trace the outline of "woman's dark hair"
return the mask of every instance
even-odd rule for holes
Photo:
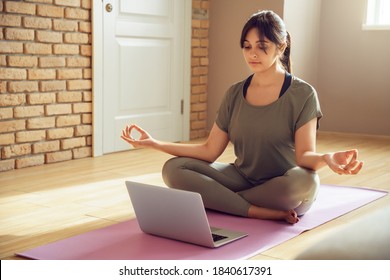
[[[286,30],[285,25],[283,21],[275,12],[267,10],[263,10],[256,13],[251,16],[246,23],[243,28],[241,35],[240,44],[241,48],[244,48],[244,43],[246,39],[247,34],[251,29],[255,28],[258,32],[260,39],[260,43],[265,50],[263,41],[265,37],[272,42],[278,47],[280,47],[284,44],[287,44],[284,52],[280,59],[280,62],[287,72],[291,73],[291,61],[290,57],[291,43],[291,39],[289,34]]]

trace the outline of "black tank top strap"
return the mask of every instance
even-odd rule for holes
[[[286,71],[285,73],[285,77],[284,82],[282,86],[281,91],[279,95],[279,98],[283,96],[283,95],[287,90],[291,84],[292,79],[292,75]]]
[[[281,91],[279,95],[279,99],[285,93],[291,84],[292,79],[292,75],[290,73],[286,72],[285,71],[285,76],[284,81],[282,86]],[[244,97],[246,97],[247,91],[252,79],[254,74],[253,74],[247,78],[244,84],[243,89],[243,93]]]
[[[244,84],[243,89],[243,95],[245,99],[247,92],[247,91],[252,79],[254,75],[253,73],[252,75],[248,77]]]

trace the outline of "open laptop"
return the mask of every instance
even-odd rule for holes
[[[144,184],[136,182],[126,181],[126,185],[135,213],[138,223],[142,231],[146,233],[208,247],[215,248],[226,244],[246,236],[246,233],[237,232],[219,228],[210,228],[201,196],[199,193],[168,188]]]

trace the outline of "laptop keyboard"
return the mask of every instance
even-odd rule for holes
[[[227,238],[228,237],[216,234],[212,234],[213,241],[216,242]]]

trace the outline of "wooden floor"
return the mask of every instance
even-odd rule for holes
[[[160,185],[164,185],[160,173],[162,164],[171,156],[150,150],[143,149],[117,153],[95,158],[89,158],[0,173],[0,259],[17,259],[14,254],[32,248],[126,220],[134,216],[123,181],[128,179]],[[318,140],[318,152],[335,151],[355,147],[359,149],[361,159],[365,161],[365,166],[358,176],[340,176],[331,172],[328,168],[321,169],[319,173],[323,184],[348,185],[358,187],[365,187],[390,191],[390,138],[328,133],[320,133]],[[390,204],[390,195],[307,232],[282,244],[257,255],[252,259],[292,259],[300,252],[337,227]],[[230,162],[234,159],[231,145],[221,157],[219,161]]]

